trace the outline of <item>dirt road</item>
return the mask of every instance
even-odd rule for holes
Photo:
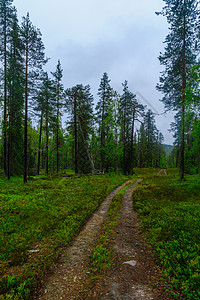
[[[160,287],[159,275],[160,271],[154,260],[152,253],[145,241],[140,222],[137,214],[133,209],[133,204],[132,197],[134,190],[142,180],[138,180],[129,187],[125,193],[123,203],[118,222],[115,229],[115,233],[110,246],[113,250],[115,258],[114,263],[110,269],[102,276],[98,279],[94,280],[91,279],[88,262],[92,247],[96,239],[112,200],[114,196],[125,184],[117,189],[108,196],[97,211],[83,229],[55,266],[51,274],[44,283],[44,287],[40,292],[36,299],[42,300],[75,299],[118,299],[124,300],[128,299],[137,300],[146,299],[144,300],[157,299],[168,300],[172,298]]]
[[[44,288],[39,292],[40,296],[36,296],[36,299],[58,300],[59,299],[77,299],[78,295],[84,290],[85,282],[87,283],[90,278],[87,268],[87,261],[91,251],[92,246],[98,234],[107,212],[109,208],[111,202],[113,198],[120,190],[122,188],[130,182],[126,182],[121,186],[119,187],[107,197],[96,212],[86,224],[83,229],[80,233],[72,242],[70,247],[63,254],[59,262],[55,264],[50,276],[46,278],[46,282],[43,282]]]

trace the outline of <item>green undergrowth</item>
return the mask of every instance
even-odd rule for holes
[[[143,178],[152,177],[152,175],[156,175],[160,170],[160,168],[134,168],[134,174],[140,178]]]
[[[174,299],[182,299],[195,300],[200,299],[200,175],[186,176],[186,180],[180,181],[176,170],[168,170],[168,176],[152,176],[146,177],[144,181],[136,191],[133,196],[134,206],[139,213],[146,233],[149,244],[151,245],[157,259],[163,268],[165,276],[170,284],[170,289]]]
[[[32,291],[38,284],[42,277],[52,264],[52,262],[57,260],[63,248],[67,246],[69,242],[80,230],[80,229],[94,212],[105,197],[113,190],[124,182],[128,180],[126,176],[110,174],[111,175],[102,175],[84,176],[79,178],[75,177],[64,177],[60,176],[40,178],[36,178],[30,181],[26,185],[22,184],[22,178],[14,177],[9,182],[4,178],[0,178],[0,299],[29,299]]]
[[[92,250],[92,253],[90,259],[90,265],[92,273],[92,277],[93,279],[97,278],[105,272],[111,265],[113,261],[112,248],[110,247],[110,243],[113,238],[115,227],[117,223],[122,205],[123,197],[126,191],[126,189],[134,182],[130,182],[132,183],[128,184],[119,191],[114,197],[112,201],[109,209],[105,219],[99,235],[97,240]]]

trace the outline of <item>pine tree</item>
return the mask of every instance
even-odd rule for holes
[[[112,88],[109,101],[106,106],[105,109],[105,119],[104,123],[105,127],[105,134],[106,132],[105,139],[104,153],[105,155],[105,171],[107,172],[117,170],[119,166],[120,158],[120,150],[121,150],[120,146],[118,142],[119,125],[118,120],[118,111],[120,99],[120,95],[114,90]]]
[[[40,173],[40,169],[41,151],[42,136],[43,128],[43,122],[45,110],[45,101],[44,92],[44,88],[43,81],[38,89],[36,96],[34,98],[34,110],[35,114],[39,119],[39,134],[38,149],[38,153],[37,170],[37,175],[41,174]]]
[[[46,150],[45,157],[45,174],[48,174],[49,170],[49,125],[54,121],[55,117],[55,103],[54,98],[55,100],[56,92],[54,82],[50,79],[47,72],[45,72],[42,76],[42,81],[38,94],[35,99],[36,100],[35,107],[36,116],[38,112],[39,113],[40,119],[40,126],[38,152],[38,157],[37,172],[39,175],[40,163],[41,141],[42,135],[43,123],[44,121],[44,124],[46,135],[45,152]]]
[[[10,34],[10,38],[9,49],[7,57],[7,77],[8,89],[7,87],[8,95],[8,119],[9,117],[8,126],[8,140],[7,163],[7,174],[9,179],[12,174],[21,174],[23,157],[22,156],[22,146],[23,142],[22,131],[23,109],[24,105],[23,92],[24,77],[23,60],[23,47],[20,36],[20,30],[16,14],[13,16]]]
[[[104,73],[101,79],[100,85],[98,91],[99,100],[96,107],[97,117],[99,125],[100,138],[101,150],[100,169],[100,170],[103,174],[104,171],[105,163],[105,137],[106,133],[105,122],[107,115],[106,111],[109,105],[110,100],[112,91],[112,89],[110,85],[110,80],[107,73]]]
[[[77,85],[66,91],[66,107],[71,119],[69,123],[70,124],[69,128],[74,138],[74,157],[75,173],[81,172],[84,173],[88,173],[92,169],[93,174],[95,172],[95,168],[90,149],[89,148],[90,136],[92,132],[93,122],[93,108],[92,110],[93,102],[93,97],[90,91],[90,86]]]
[[[57,153],[56,158],[57,172],[58,174],[59,166],[59,130],[60,122],[61,110],[63,103],[64,94],[63,91],[64,89],[62,83],[61,84],[63,73],[62,75],[63,71],[61,68],[61,64],[59,59],[57,64],[56,71],[51,73],[53,76],[55,81],[56,95],[56,111],[57,109],[56,116],[56,151]]]
[[[119,120],[121,124],[121,137],[123,145],[123,173],[133,174],[134,157],[133,148],[134,130],[134,126],[135,120],[136,120],[143,115],[144,109],[143,105],[139,104],[136,98],[136,95],[131,92],[128,87],[128,82],[126,81],[122,84],[123,88],[123,94],[120,101],[119,110]]]
[[[186,104],[187,110],[186,119],[187,141],[187,156],[191,157],[192,159],[190,169],[192,168],[194,173],[195,169],[197,171],[196,172],[200,173],[200,153],[199,148],[200,150],[199,132],[200,124],[199,120],[200,112],[200,67],[199,65],[197,66],[193,66],[191,75],[191,79],[189,83],[188,84],[186,91]]]
[[[77,106],[78,96],[79,86],[76,86],[72,88],[67,90],[66,93],[66,102],[67,112],[70,113],[71,117],[71,122],[70,126],[73,132],[72,133],[72,134],[74,138],[74,167],[76,175],[78,172],[78,141],[77,134],[78,136],[77,130],[78,132],[77,121]]]
[[[3,77],[4,85],[3,89],[4,99],[4,111],[3,128],[3,132],[4,154],[4,173],[6,176],[7,172],[7,100],[8,102],[7,95],[7,59],[8,51],[9,37],[12,19],[14,10],[15,10],[13,6],[12,7],[13,0],[1,0],[0,3],[0,58],[2,59],[3,63]]]
[[[165,52],[159,56],[160,63],[165,66],[165,70],[160,78],[160,84],[156,87],[165,94],[162,100],[166,108],[178,111],[181,111],[181,138],[180,161],[180,178],[184,179],[184,130],[185,108],[185,91],[190,74],[191,66],[196,62],[196,55],[195,51],[199,46],[197,42],[197,38],[199,31],[199,24],[198,15],[199,13],[197,0],[164,0],[165,4],[163,11],[157,14],[165,15],[170,26],[170,31],[166,38],[165,43],[166,43]]]
[[[138,167],[141,168],[145,167],[145,158],[144,160],[145,150],[146,140],[145,136],[144,123],[141,123],[141,124],[138,134]]]
[[[155,118],[153,112],[149,109],[144,117],[144,121],[145,139],[146,139],[145,144],[145,155],[146,167],[153,167],[153,160],[155,151],[155,147],[157,136],[157,129],[155,123]]]
[[[25,59],[25,114],[24,137],[24,183],[28,182],[27,181],[27,165],[28,167],[27,160],[27,135],[28,113],[28,99],[31,94],[31,88],[33,88],[33,84],[38,75],[38,73],[42,71],[42,67],[46,62],[44,52],[44,46],[41,39],[41,35],[40,31],[33,26],[30,20],[29,14],[27,12],[27,16],[23,18],[22,29],[22,38],[24,45],[25,53],[24,51]]]
[[[123,173],[126,174],[129,172],[129,154],[128,147],[130,135],[131,114],[131,102],[134,95],[129,91],[128,87],[128,83],[126,80],[123,84],[122,82],[123,90],[123,94],[121,98],[119,110],[119,117],[121,125],[121,136],[123,147],[123,159],[122,163]]]
[[[144,111],[145,107],[141,104],[139,104],[137,100],[135,95],[133,95],[132,100],[132,119],[131,134],[131,138],[130,155],[130,169],[129,171],[130,175],[133,175],[134,159],[133,147],[134,141],[133,143],[134,135],[134,125],[136,120],[139,121],[140,121],[141,117],[144,117]]]

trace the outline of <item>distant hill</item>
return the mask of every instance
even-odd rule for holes
[[[163,146],[167,156],[169,156],[172,151],[174,147],[175,146],[164,144],[163,145]]]

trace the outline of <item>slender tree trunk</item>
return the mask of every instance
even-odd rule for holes
[[[44,148],[42,146],[42,169],[44,169]]]
[[[48,170],[49,156],[48,150],[49,148],[49,137],[48,122],[48,97],[46,100],[46,161],[45,170],[45,174],[48,174]]]
[[[57,103],[57,132],[56,136],[57,134],[56,138],[57,154],[57,174],[59,170],[59,100],[60,94],[59,85],[58,83],[58,88]]]
[[[105,172],[104,171],[104,133],[103,132],[104,128],[102,126],[101,135],[101,154],[100,169],[101,173]]]
[[[39,142],[38,157],[37,172],[38,176],[40,172],[40,163],[41,149],[41,145],[42,131],[43,116],[44,115],[41,115],[40,126],[39,138]]]
[[[182,104],[181,129],[181,141],[180,160],[180,179],[183,180],[184,178],[184,127],[185,109],[185,97],[186,79],[186,74],[185,57],[186,35],[186,26],[185,7],[185,1],[184,3],[184,20],[183,39],[183,54],[182,61],[183,59],[182,72]]]
[[[26,62],[25,79],[25,117],[24,134],[24,183],[27,183],[27,138],[28,114],[28,58],[29,50],[28,39],[27,37],[26,48]]]
[[[133,116],[132,123],[131,138],[131,143],[130,152],[131,150],[130,157],[130,175],[133,175],[133,140],[134,130],[135,114],[135,105],[133,105]]]
[[[34,176],[35,174],[36,169],[37,171],[37,163],[36,159],[37,155],[37,151],[35,151],[34,154]],[[36,150],[36,149],[35,148],[35,150]]]
[[[10,180],[11,172],[10,166],[10,162],[11,146],[11,103],[10,105],[9,120],[9,130],[8,135],[9,133],[8,138],[8,151],[7,155],[8,153],[7,158],[7,172],[8,180]]]
[[[53,152],[52,150],[51,161],[51,172],[52,176],[54,173],[54,163],[53,156]]]
[[[125,115],[125,111],[124,113],[123,128],[123,172],[124,176],[126,172],[126,124]]]
[[[118,147],[117,132],[117,127],[115,130],[115,138],[116,144],[115,142],[116,149],[115,154],[116,152],[115,159],[115,173],[117,173],[118,169]]]
[[[7,18],[6,20],[7,14],[6,10],[6,6],[5,4],[4,19],[4,122],[3,131],[4,149],[4,174],[6,177],[7,171]]]
[[[71,150],[71,156],[72,158],[70,167],[73,168],[74,168],[75,158],[75,146],[73,143]]]
[[[78,172],[78,145],[77,141],[78,143],[77,138],[77,98],[76,100],[77,94],[76,96],[77,92],[77,90],[74,95],[74,129],[75,145],[74,144],[75,148],[75,174],[79,173]]]
[[[104,153],[105,141],[105,135],[104,122],[105,106],[105,100],[103,99],[102,113],[101,128],[101,154],[100,169],[101,173],[105,172],[104,171],[104,165],[105,157]]]
[[[58,122],[59,122],[57,119],[57,127],[56,140],[56,144],[57,150],[56,148],[57,156],[57,169],[56,167],[57,171],[57,175],[59,171],[59,126]]]
[[[138,133],[138,135],[138,164],[139,168],[142,168],[142,138],[140,134],[140,138]]]

